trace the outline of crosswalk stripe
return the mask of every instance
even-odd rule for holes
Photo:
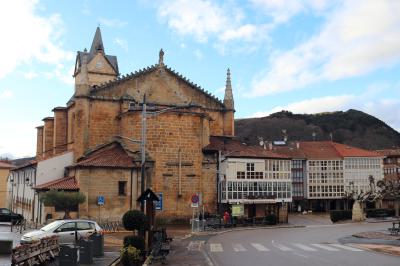
[[[333,246],[347,250],[352,251],[363,251],[363,250],[348,246],[339,244],[331,244],[329,245]]]
[[[330,251],[339,251],[339,250],[330,246],[321,244],[310,244],[316,247]]]
[[[240,244],[232,244],[232,246],[235,252],[242,252],[247,250]]]
[[[318,251],[315,249],[310,247],[303,244],[298,243],[294,243],[293,245],[303,250],[308,251]]]
[[[281,244],[273,244],[275,247],[283,251],[292,251],[293,249],[288,247]]]
[[[219,243],[211,243],[210,246],[210,251],[213,252],[223,252],[223,248],[221,244]]]
[[[251,243],[251,245],[259,251],[269,251],[269,249],[262,245],[263,244],[255,243]]]

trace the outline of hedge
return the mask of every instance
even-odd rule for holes
[[[366,209],[366,217],[369,218],[389,217],[391,217],[395,215],[395,210],[393,209]]]
[[[265,216],[264,219],[265,224],[270,225],[276,225],[278,220],[277,217],[277,215],[273,214],[269,214]]]
[[[126,247],[130,246],[134,247],[139,250],[142,251],[146,250],[145,249],[145,241],[143,237],[139,236],[125,236],[123,242],[123,246]]]
[[[333,210],[331,211],[330,212],[330,217],[331,221],[335,223],[336,222],[342,220],[347,220],[352,219],[352,211],[350,210]]]

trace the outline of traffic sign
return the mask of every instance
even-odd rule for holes
[[[199,206],[199,198],[198,194],[193,194],[191,198],[191,207],[196,208]]]
[[[162,212],[163,208],[163,194],[161,191],[160,193],[156,193],[159,199],[159,201],[156,201],[155,208],[157,210],[161,210]]]
[[[105,204],[105,197],[101,195],[99,197],[98,195],[97,203],[100,207],[101,206]]]

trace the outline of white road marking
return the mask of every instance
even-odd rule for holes
[[[259,251],[269,251],[269,249],[262,245],[263,244],[255,243],[251,243],[251,245]]]
[[[210,251],[213,252],[223,252],[223,248],[221,244],[219,243],[210,243]]]
[[[205,241],[190,241],[190,242],[187,248],[190,251],[200,251]]]
[[[312,244],[313,246],[323,249],[330,251],[339,251],[339,250],[328,245],[318,244]]]
[[[331,244],[329,245],[333,246],[347,250],[352,251],[363,251],[363,250],[348,246],[339,244]]]
[[[315,249],[310,247],[303,244],[297,243],[293,243],[293,245],[305,251],[318,251]]]
[[[235,252],[239,252],[248,251],[240,244],[232,244],[232,246]]]
[[[282,251],[292,251],[293,249],[281,244],[277,244],[273,243],[274,246]]]

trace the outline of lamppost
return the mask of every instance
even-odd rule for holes
[[[151,112],[147,112],[146,94],[144,94],[143,99],[142,108],[141,131],[141,139],[137,140],[122,136],[117,136],[119,137],[130,141],[136,143],[140,143],[141,159],[141,192],[142,194],[145,190],[145,177],[146,155],[146,149],[145,151],[146,143],[147,120],[147,115],[152,116],[156,116],[165,112],[176,109],[185,108],[185,106],[177,106],[165,108],[160,110]],[[144,211],[144,202],[143,199],[140,203],[140,209],[143,213]],[[132,186],[132,181],[131,183],[131,188]],[[132,194],[131,192],[131,196],[132,198]]]
[[[14,177],[13,172],[10,176],[11,190],[11,211],[14,211],[13,206],[14,208],[14,199],[13,195],[14,185]]]

